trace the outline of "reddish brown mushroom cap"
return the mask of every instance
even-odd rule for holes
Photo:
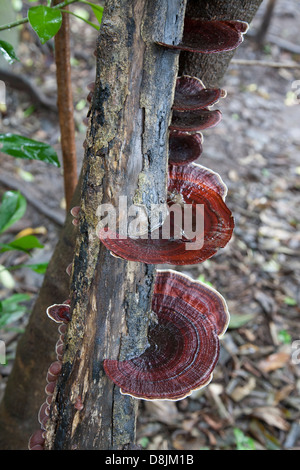
[[[179,400],[189,395],[195,390],[202,388],[210,382],[219,356],[219,338],[216,330],[222,326],[222,332],[228,323],[228,313],[225,307],[223,298],[219,298],[216,291],[208,291],[207,287],[201,283],[197,283],[188,277],[172,271],[158,271],[153,296],[152,308],[157,317],[157,323],[150,328],[148,337],[149,347],[141,356],[127,361],[104,360],[104,368],[106,373],[121,389],[121,393],[148,400],[162,399],[173,400]]]
[[[176,130],[186,132],[195,132],[214,127],[221,121],[222,117],[221,111],[217,110],[211,110],[204,108],[206,109],[200,109],[193,111],[180,111],[174,110],[172,114],[172,118],[171,123],[169,127],[170,130]]]
[[[178,297],[182,298],[187,305],[191,306],[209,318],[214,324],[219,338],[223,336],[229,324],[230,316],[226,302],[223,296],[216,290],[212,287],[198,280],[194,280],[188,275],[172,270],[158,270],[157,273],[154,291],[156,295],[153,299],[153,304],[160,301],[160,296],[173,297],[174,307],[175,308]],[[153,310],[156,311],[157,307],[152,305]]]
[[[229,51],[236,49],[243,41],[243,34],[247,32],[248,28],[248,24],[246,22],[238,21],[202,20],[198,19],[186,18],[184,24],[183,38],[181,43],[177,45],[158,42],[158,44],[169,48],[192,52],[203,53],[215,53]]]
[[[169,156],[168,163],[171,165],[184,165],[194,161],[200,157],[202,153],[203,149],[202,145],[203,141],[203,137],[201,133],[197,133],[191,134],[185,132],[175,131],[170,131],[169,138]]]
[[[28,447],[29,450],[44,450],[43,445],[44,447],[45,439],[45,431],[42,429],[38,429],[38,430],[34,432],[31,436],[29,440]]]
[[[177,78],[174,97],[173,110],[182,111],[189,111],[203,109],[216,103],[220,98],[224,98],[226,95],[226,91],[220,88],[214,89],[207,89],[199,78],[184,75]]]
[[[231,213],[224,201],[227,189],[219,175],[199,165],[193,163],[182,166],[170,166],[168,187],[169,195],[169,209],[175,202],[177,207],[184,209],[186,204],[197,210],[204,208],[204,230],[201,225],[199,234],[196,226],[196,234],[194,238],[188,238],[184,235],[176,237],[166,238],[162,235],[164,228],[171,224],[169,215],[165,221],[160,234],[156,234],[157,238],[153,237],[154,232],[150,233],[147,238],[121,238],[115,233],[106,228],[99,231],[98,236],[105,246],[115,255],[124,259],[152,264],[163,264],[184,265],[200,263],[214,255],[219,249],[225,247],[231,238],[234,226],[234,221]]]
[[[70,305],[68,303],[65,303],[61,304],[54,304],[48,307],[46,311],[47,314],[49,318],[58,323],[68,323],[71,319],[70,309]]]

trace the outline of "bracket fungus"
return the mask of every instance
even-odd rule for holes
[[[149,346],[141,356],[128,360],[120,361],[109,359],[105,359],[103,364],[105,372],[112,381],[121,388],[121,394],[127,394],[137,398],[148,400],[178,400],[190,395],[192,391],[205,387],[210,381],[219,356],[219,338],[226,330],[229,320],[229,315],[225,301],[218,292],[204,284],[176,271],[161,270],[157,272],[152,303],[152,309],[157,318],[157,322],[150,327],[148,336]]]
[[[206,108],[215,104],[221,98],[226,98],[226,91],[220,88],[206,88],[201,80],[196,77],[185,75],[182,76],[177,78],[174,97],[173,110],[182,111],[193,111]]]
[[[190,111],[181,111],[173,110],[171,122],[169,128],[171,130],[176,130],[186,132],[195,132],[214,127],[221,121],[222,117],[221,111],[217,110],[210,110],[206,108]]]
[[[248,23],[243,21],[227,20],[205,20],[190,18],[185,18],[184,25],[183,38],[181,44],[168,44],[161,42],[156,43],[167,48],[199,53],[216,53],[234,50],[243,42],[243,35],[248,31]]]
[[[192,162],[196,160],[201,156],[203,148],[202,146],[203,142],[203,137],[201,133],[195,133],[191,134],[186,132],[176,131],[170,131],[169,136],[169,157],[168,161],[169,165],[184,165]]]
[[[149,264],[161,264],[184,265],[200,263],[214,255],[219,249],[225,247],[231,238],[234,226],[234,221],[231,212],[225,203],[227,188],[218,174],[202,166],[193,163],[183,166],[170,166],[168,184],[168,205],[170,213],[160,228],[141,237],[134,238],[128,237],[122,238],[115,232],[106,227],[99,230],[98,235],[103,244],[110,250],[113,255],[127,260],[141,262]],[[174,233],[174,218],[183,230],[176,230],[176,237]]]
[[[70,313],[70,305],[69,301],[64,302],[66,303],[60,304],[54,304],[48,307],[46,311],[47,314],[49,318],[50,318],[57,323],[67,323],[69,322],[71,318]]]

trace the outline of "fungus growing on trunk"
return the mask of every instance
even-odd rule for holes
[[[46,380],[47,383],[45,387],[46,400],[41,406],[38,413],[38,420],[41,426],[41,428],[34,432],[31,436],[28,443],[28,450],[44,450],[46,424],[49,418],[51,402],[58,378],[61,372],[62,368],[63,344],[64,335],[66,331],[67,325],[71,319],[70,308],[70,300],[68,299],[62,304],[55,304],[47,308],[46,312],[49,318],[59,324],[58,330],[59,334],[59,338],[56,344],[55,348],[57,360],[51,363],[47,371]]]
[[[69,301],[66,301],[66,303],[60,304],[54,304],[48,307],[46,311],[47,314],[49,318],[50,318],[57,323],[67,323],[69,322],[71,318],[70,313],[70,306]]]
[[[171,122],[169,128],[171,130],[176,130],[186,132],[195,132],[214,127],[221,121],[222,117],[221,111],[217,110],[210,110],[206,108],[192,111],[181,111],[173,110]]]
[[[169,157],[168,161],[169,165],[184,165],[192,162],[196,160],[201,156],[203,148],[202,149],[203,137],[201,133],[196,133],[190,134],[185,132],[177,131],[170,131],[169,138]]]
[[[137,261],[149,264],[161,264],[184,265],[200,263],[214,255],[219,249],[225,247],[231,238],[234,226],[234,222],[231,212],[225,203],[227,188],[218,174],[202,166],[193,163],[183,166],[169,166],[168,193],[168,205],[170,213],[160,228],[141,237],[133,238],[122,238],[115,232],[106,227],[99,230],[98,235],[103,244],[116,256],[132,261]],[[172,216],[177,211],[177,223],[182,224],[182,230],[174,228],[175,224]]]
[[[177,78],[174,97],[173,110],[182,111],[193,111],[205,108],[214,104],[221,98],[226,97],[226,91],[220,88],[212,89],[207,89],[199,78],[184,75]]]
[[[160,45],[169,48],[192,52],[203,53],[216,53],[234,50],[243,42],[243,35],[248,31],[248,23],[242,21],[212,20],[204,20],[189,18],[185,18],[184,25],[184,29],[182,42],[179,44],[168,44],[161,42],[156,43]]]
[[[162,399],[171,400],[178,400],[186,397],[194,391],[207,385],[210,381],[219,356],[219,338],[226,330],[229,320],[229,314],[224,299],[217,291],[198,281],[193,280],[187,276],[174,271],[158,271],[153,295],[152,308],[157,320],[150,328],[148,338],[149,346],[141,356],[129,360],[121,361],[105,359],[103,365],[106,373],[114,383],[120,387],[122,394],[127,394],[137,398],[148,400]]]

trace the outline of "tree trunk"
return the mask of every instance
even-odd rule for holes
[[[60,382],[55,403],[53,421],[58,423],[58,433],[54,434],[54,426],[50,426],[49,448],[64,448],[70,445],[77,448],[100,447],[104,449],[119,448],[133,440],[136,402],[122,395],[104,378],[101,367],[105,347],[110,358],[125,357],[130,349],[130,338],[135,344],[135,321],[129,313],[131,307],[142,321],[141,332],[146,333],[152,285],[155,275],[155,268],[130,263],[114,258],[98,245],[95,235],[95,207],[103,201],[116,200],[125,186],[129,189],[129,196],[147,194],[144,204],[149,202],[149,192],[155,197],[154,201],[163,202],[165,181],[166,135],[161,134],[159,152],[149,144],[160,125],[166,130],[169,109],[160,124],[158,109],[151,113],[148,98],[159,106],[156,94],[152,100],[151,93],[158,93],[160,88],[165,88],[164,106],[172,94],[175,76],[172,68],[170,81],[166,82],[166,70],[157,68],[154,53],[173,60],[176,68],[177,53],[164,51],[153,46],[151,39],[163,39],[164,23],[167,14],[158,15],[166,2],[128,2],[124,0],[116,3],[136,6],[130,12],[118,10],[111,1],[107,2],[105,21],[101,34],[107,46],[98,50],[98,78],[91,112],[82,188],[82,219],[76,251],[72,281],[72,290],[79,290],[73,301],[74,316],[67,341],[70,345],[64,360],[65,375]],[[26,449],[29,435],[37,428],[37,412],[44,399],[45,375],[53,356],[58,329],[46,317],[45,310],[48,305],[65,300],[68,296],[68,280],[64,269],[72,259],[74,248],[74,229],[68,217],[45,277],[44,283],[31,316],[29,324],[19,344],[13,369],[0,410],[0,449]],[[191,53],[180,53],[180,71],[203,79],[206,86],[216,85],[225,72],[232,55],[228,53],[197,56]],[[251,20],[262,0],[248,1],[188,0],[188,12],[197,7],[197,17]],[[118,87],[114,76],[104,70],[114,68],[109,57],[120,41],[117,33],[126,30],[127,38],[123,59],[115,70],[124,80]],[[147,71],[141,76],[133,66],[133,55],[138,43],[144,47],[142,54]],[[85,408],[79,413],[75,412],[72,402],[83,391]],[[136,19],[137,11],[146,3],[149,11],[139,23]],[[97,424],[83,437],[83,428],[89,425],[94,411]],[[128,141],[130,135],[135,136],[143,133],[143,151],[141,151],[141,139]],[[86,372],[89,380],[95,378],[95,383],[79,382]],[[134,100],[140,90],[142,98],[140,108]],[[138,91],[136,96],[127,95],[127,87]],[[80,350],[85,370],[79,368]],[[150,181],[155,172],[162,181]],[[137,32],[143,22],[142,41]],[[112,20],[119,12],[120,18],[115,25]],[[65,404],[65,392],[73,393]],[[124,129],[126,112],[128,121],[126,135]],[[129,112],[130,108],[134,109],[137,122]],[[137,352],[144,346],[140,343],[133,351]],[[103,423],[100,422],[99,407],[103,413]],[[119,93],[123,90],[123,98],[116,94],[116,85]],[[115,343],[109,341],[113,331]],[[135,191],[138,180],[141,191]],[[137,64],[141,73],[140,55]],[[131,77],[126,86],[126,74]],[[123,170],[127,176],[123,180],[121,174]],[[138,152],[133,152],[135,141]],[[93,358],[90,353],[93,348],[95,353]],[[75,197],[72,205],[78,205]],[[74,433],[70,435],[72,422]],[[104,432],[106,424],[110,431]],[[160,73],[165,78],[159,81]],[[118,422],[125,428],[120,429]]]
[[[66,336],[63,367],[52,404],[52,414],[48,428],[46,448],[56,450],[69,449],[122,449],[135,441],[135,429],[137,400],[121,394],[118,388],[104,375],[103,358],[124,359],[140,355],[147,348],[147,333],[151,310],[152,291],[155,279],[155,266],[125,261],[115,257],[100,243],[96,233],[98,223],[97,210],[101,204],[110,204],[118,210],[120,198],[125,196],[128,207],[134,204],[144,205],[150,213],[151,204],[166,203],[168,144],[168,132],[178,67],[178,54],[155,45],[154,41],[181,41],[186,0],[161,1],[133,0],[110,0],[106,2],[97,49],[97,74],[94,94],[89,115],[89,128],[84,162],[80,221],[74,261],[71,292],[72,319]],[[78,411],[74,405],[79,396],[84,408]]]

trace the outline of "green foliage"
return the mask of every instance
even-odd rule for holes
[[[26,200],[18,191],[8,191],[3,194],[2,202],[0,208],[0,233],[2,233],[21,218],[25,213],[27,205]]]
[[[18,57],[17,57],[13,47],[11,44],[3,40],[0,40],[0,52],[9,63],[11,64],[16,61],[19,61]]]
[[[62,14],[59,9],[55,9],[45,6],[36,6],[30,8],[28,12],[28,19],[31,26],[37,34],[42,44],[46,43],[50,39],[58,32],[61,26],[62,22]]]
[[[85,0],[66,0],[55,6],[51,6],[51,0],[48,0],[47,5],[41,5],[33,6],[28,9],[28,16],[9,24],[0,26],[0,31],[12,28],[28,22],[39,37],[41,43],[43,44],[56,35],[60,28],[62,23],[62,12],[69,13],[78,18],[84,21],[91,26],[98,30],[102,21],[103,7]],[[95,24],[87,19],[84,15],[75,13],[68,10],[63,10],[64,7],[73,3],[79,3],[90,6],[99,24]],[[6,41],[0,40],[0,52],[9,63],[19,60],[12,45]],[[30,0],[28,1],[32,2],[35,0]]]
[[[290,344],[292,340],[291,335],[285,330],[283,329],[278,332],[278,338],[281,343],[286,344]]]
[[[14,294],[8,298],[0,301],[0,329],[8,325],[21,318],[27,311],[27,307],[20,303],[30,300],[30,295],[26,294]]]
[[[24,216],[27,206],[26,199],[20,193],[19,191],[8,191],[4,193],[0,207],[0,234],[6,231],[11,226]],[[0,243],[0,252],[15,250],[28,253],[35,248],[43,248],[38,239],[32,235],[26,235],[15,239],[8,243]]]
[[[35,236],[31,235],[29,235],[18,238],[7,244],[0,243],[0,252],[2,252],[14,250],[22,251],[26,253],[29,253],[32,249],[37,248],[43,248],[43,247]]]
[[[88,1],[83,1],[83,0],[80,2],[86,4],[90,6],[94,14],[98,21],[99,25],[100,25],[102,21],[103,11],[103,7],[94,4]]]
[[[284,299],[284,303],[289,306],[296,306],[297,304],[297,300],[291,297],[287,296]]]
[[[51,6],[51,0],[47,0],[47,5],[31,6],[28,10],[28,16],[9,24],[0,26],[0,32],[28,22],[36,33],[43,44],[56,35],[62,25],[62,13],[64,7],[78,1],[76,0],[63,0],[59,5]],[[17,158],[41,161],[61,167],[55,150],[47,144],[33,140],[23,136],[10,133],[0,134],[0,151]],[[26,200],[18,191],[7,191],[3,196],[0,208],[0,235],[25,215],[27,205]],[[31,298],[26,294],[14,294],[7,299],[0,301],[0,329],[20,318],[28,309],[21,303]],[[35,248],[43,248],[43,246],[35,236],[31,235],[17,237],[10,241],[0,244],[0,253],[14,250],[28,253]],[[48,263],[39,264],[26,264],[10,267],[0,266],[0,279],[4,284],[4,279],[8,276],[13,279],[8,271],[25,267],[43,275],[47,269]],[[87,5],[91,8],[99,24],[94,24],[81,14],[78,14],[65,10],[98,30],[102,20],[103,7],[84,0],[79,0],[78,2]],[[19,60],[11,44],[0,39],[0,53],[10,64]],[[32,111],[32,106],[25,112],[28,116]],[[38,3],[33,0],[29,0],[30,3]],[[16,9],[20,12],[19,3]]]
[[[236,428],[233,430],[236,443],[236,450],[256,450],[255,448],[255,444],[253,439],[245,435],[240,429]]]
[[[20,158],[34,160],[38,160],[55,165],[56,167],[60,167],[58,157],[55,151],[50,145],[19,135],[8,133],[4,134],[0,134],[0,148],[1,152],[8,154],[17,158]]]
[[[15,223],[22,218],[25,213],[27,207],[26,198],[17,191],[8,191],[4,193],[0,207],[0,234],[2,234]],[[0,302],[0,328],[6,326],[22,317],[27,312],[27,307],[19,304],[31,298],[26,294],[14,294]],[[43,248],[43,246],[35,236],[31,235],[21,237],[17,237],[9,243],[0,243],[0,253],[6,251],[11,250],[21,251],[29,254],[32,249],[37,248]],[[43,263],[39,264],[33,264],[14,266],[13,269],[17,269],[21,267],[26,267],[38,273],[44,273],[48,263]],[[0,279],[4,285],[5,274],[9,274],[9,269],[2,266],[0,268]]]

